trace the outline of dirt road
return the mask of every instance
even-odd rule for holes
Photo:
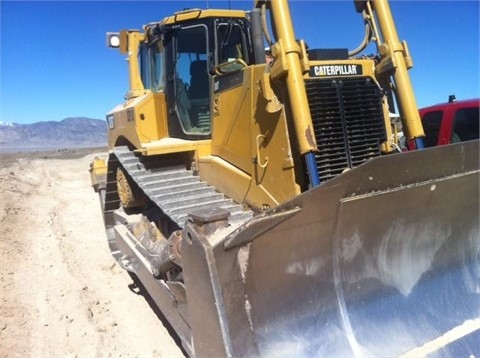
[[[28,158],[0,161],[0,304],[0,357],[100,356],[105,357],[177,357],[183,355],[143,296],[135,293],[133,282],[129,275],[117,266],[111,256],[104,236],[99,204],[96,195],[89,186],[88,164],[94,154],[78,159],[56,159]]]

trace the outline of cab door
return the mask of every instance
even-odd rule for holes
[[[167,104],[169,111],[169,136],[193,140],[210,138],[211,132],[211,121],[210,114],[211,92],[210,86],[211,78],[208,71],[209,65],[208,27],[204,24],[196,24],[173,29],[170,34],[168,49],[169,54],[167,64],[169,69],[167,77],[169,84]]]
[[[235,22],[231,19],[226,21],[218,20],[215,26],[215,59],[217,64],[214,69],[213,84],[214,84],[213,105],[214,116],[213,125],[214,129],[213,148],[213,154],[222,158],[248,174],[252,175],[252,163],[251,132],[254,114],[253,110],[252,95],[257,92],[253,87],[252,68],[246,66],[249,61],[247,47],[247,40],[241,22]]]

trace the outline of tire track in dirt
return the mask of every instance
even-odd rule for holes
[[[18,268],[25,264],[25,257],[28,252],[28,242],[22,239],[26,234],[20,229],[23,225],[23,219],[29,214],[23,206],[24,200],[29,200],[38,183],[34,180],[30,181],[22,175],[23,169],[22,161],[15,163],[9,168],[1,168],[0,173],[0,248],[2,255],[0,266],[1,299],[0,314],[1,319],[0,324],[0,356],[5,357],[10,356],[13,351],[17,357],[30,354],[30,339],[27,333],[31,331],[31,310],[25,303],[21,301],[16,293],[21,284],[16,274]]]
[[[0,166],[0,248],[2,252],[0,284],[1,288],[0,357],[91,356],[114,357],[134,356],[151,357],[174,357],[183,355],[143,297],[132,293],[127,287],[133,283],[128,274],[118,267],[109,253],[104,231],[97,196],[89,186],[88,165],[93,155],[75,160],[46,159],[22,160],[7,167]]]

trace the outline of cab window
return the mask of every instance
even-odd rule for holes
[[[245,57],[244,45],[241,27],[238,24],[230,22],[231,23],[222,23],[218,24],[217,30],[218,42],[219,46],[218,47],[218,63],[223,63],[232,61],[238,59],[246,60]]]
[[[443,115],[443,111],[433,111],[425,114],[422,119],[422,122],[425,134],[424,141],[424,147],[432,147],[437,145],[439,133],[440,128]]]
[[[471,108],[463,108],[456,111],[453,121],[451,140],[451,143],[467,141],[477,139],[479,139],[479,129],[480,115],[478,106]]]
[[[203,24],[191,26],[177,29],[174,35],[175,42],[174,59],[174,74],[175,100],[176,112],[182,129],[185,134],[210,135],[210,89],[208,67],[208,56],[207,27]]]
[[[233,63],[221,67],[223,73],[234,72],[240,70],[244,66],[238,62],[233,62],[236,60],[241,60],[246,63],[249,63],[245,36],[240,24],[235,22],[229,21],[229,22],[217,24],[217,29],[216,34],[217,42],[216,46],[217,50],[217,64],[223,64],[232,62]]]
[[[164,60],[163,62],[164,54],[162,42],[163,41],[159,40],[151,44],[143,46],[140,50],[139,55],[139,62],[141,79],[145,89],[149,89],[155,92],[161,92],[164,88]]]

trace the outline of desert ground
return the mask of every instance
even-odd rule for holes
[[[0,154],[0,248],[1,252],[0,269],[0,357],[178,357],[184,355],[168,332],[161,320],[149,304],[147,297],[127,273],[118,266],[110,254],[104,233],[98,198],[91,188],[88,170],[91,159],[96,155],[106,155],[86,150],[65,150],[49,152]]]

